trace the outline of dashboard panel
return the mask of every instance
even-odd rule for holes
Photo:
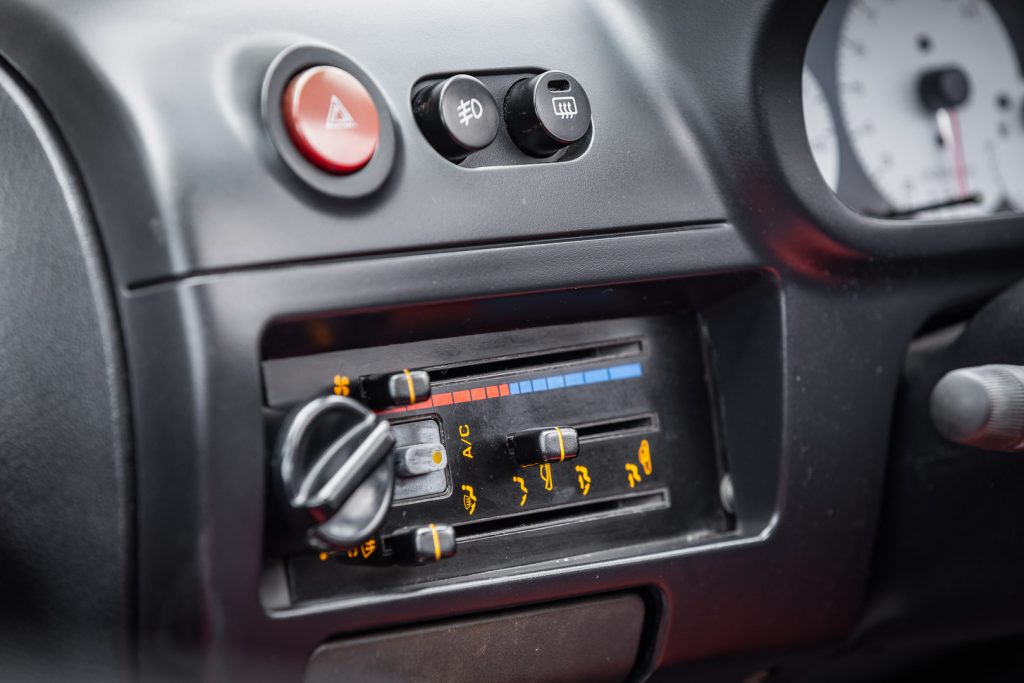
[[[1017,362],[1024,245],[1024,86],[1020,64],[1024,11],[1008,0],[745,0],[727,3],[606,0],[513,3],[245,3],[0,0],[0,119],[0,215],[0,374],[9,378],[0,433],[3,572],[0,671],[12,680],[273,681],[367,680],[852,681],[955,677],[986,682],[1019,678],[1024,602],[1015,587],[1024,554],[1017,530],[1024,463],[934,420],[929,400],[945,373]]]

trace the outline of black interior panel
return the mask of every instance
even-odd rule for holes
[[[1024,213],[892,221],[843,204],[819,173],[805,127],[800,74],[809,58],[834,66],[843,0],[649,1],[312,3],[92,0],[0,0],[0,673],[4,679],[109,681],[554,680],[834,681],[1019,678],[1024,619],[1018,594],[1020,466],[1014,456],[955,444],[935,430],[929,403],[934,385],[950,369],[1019,360]],[[338,68],[364,90],[381,126],[359,169],[326,171],[295,131],[306,120],[288,96],[314,64]],[[419,90],[461,73],[479,80],[500,111],[495,143],[456,159],[439,154],[453,140],[428,140],[413,104]],[[530,156],[508,98],[514,84],[555,69],[566,72],[524,108],[557,151]],[[294,446],[301,458],[285,459],[285,441],[302,411],[322,404],[349,411]],[[311,114],[315,132],[371,136],[340,100]],[[350,545],[316,533],[340,515],[373,517],[373,532]],[[429,446],[430,473],[398,471],[407,446]],[[590,127],[576,140],[558,141],[541,120],[544,115]],[[1019,44],[1024,14],[998,1],[999,17]],[[456,125],[473,126],[482,104],[467,97]],[[531,445],[541,428],[558,435],[560,453]],[[1014,102],[1024,128],[1024,80]]]
[[[639,650],[645,607],[643,599],[634,593],[616,596],[581,600],[554,607],[518,611],[412,630],[395,632],[324,645],[313,654],[304,680],[310,683],[348,678],[364,681],[386,681],[428,678],[470,682],[484,678],[495,682],[540,681],[548,683],[579,680],[613,683],[626,680],[633,669]],[[538,634],[545,634],[537,648]]]
[[[66,666],[96,679],[116,679],[128,673],[132,643],[134,526],[130,504],[132,467],[128,436],[127,383],[113,297],[100,244],[84,195],[62,143],[53,133],[48,119],[15,74],[0,69],[0,155],[9,162],[0,165],[0,373],[4,389],[0,397],[0,537],[0,612],[0,659],[9,678],[62,676]]]

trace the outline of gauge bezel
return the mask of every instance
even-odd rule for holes
[[[850,132],[858,123],[847,119],[849,112],[843,98],[840,80],[845,26],[854,0],[832,0],[824,9],[812,32],[805,55],[805,68],[817,77],[836,123],[840,147],[840,184],[834,189],[841,200],[855,210],[870,216],[887,216],[890,212],[902,210],[890,198],[892,191],[879,184],[880,178],[872,179],[866,168],[865,149],[858,147]],[[987,210],[982,209],[955,218],[967,220],[1006,213],[1020,213],[1024,207],[1002,192],[993,196],[1001,200]],[[934,220],[952,215],[923,214],[917,216],[899,217],[899,221],[916,220]],[[990,7],[994,10],[1002,29],[1010,32],[1005,18],[995,3],[989,2]],[[946,63],[940,58],[934,61],[937,66]],[[1017,139],[1011,144],[1021,145],[1021,140]]]
[[[834,168],[820,157],[815,154],[815,160],[822,175],[829,187],[836,191],[841,176],[842,156],[839,146],[839,138],[838,123],[835,117],[833,106],[828,100],[826,93],[818,78],[805,64],[801,78],[801,93],[805,118],[805,129],[814,154],[814,140],[819,136],[827,135],[829,144],[835,149],[829,151],[828,157],[834,156]],[[810,107],[823,107],[827,129],[812,131],[808,115]]]
[[[836,125],[840,161],[839,180],[835,192],[843,202],[858,212],[873,216],[883,215],[892,208],[890,204],[866,173],[851,142],[838,94],[838,67],[839,43],[843,21],[852,0],[832,0],[824,9],[808,41],[804,66],[818,79]]]
[[[791,228],[771,237],[773,250],[792,262],[800,261],[804,271],[835,273],[840,264],[882,259],[931,258],[977,252],[1003,252],[1024,248],[1024,214],[1012,212],[974,218],[942,219],[890,219],[874,217],[850,207],[831,191],[819,173],[804,129],[801,92],[801,76],[807,46],[819,17],[826,17],[846,5],[846,1],[806,3],[795,0],[781,0],[758,28],[756,43],[743,67],[753,65],[751,77],[760,84],[749,91],[749,102],[762,126],[747,140],[761,147],[748,146],[745,169],[757,168],[758,196],[773,197],[774,209],[781,213],[776,223]],[[724,187],[727,181],[739,197],[749,193],[750,172],[735,168],[720,177]],[[743,86],[739,83],[722,96],[743,99]],[[747,215],[751,208],[734,202],[733,209]],[[841,156],[851,150],[841,141]]]

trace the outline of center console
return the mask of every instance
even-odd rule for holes
[[[263,595],[277,608],[555,561],[567,565],[598,554],[623,557],[646,545],[686,546],[726,537],[735,530],[727,453],[720,437],[723,419],[707,327],[683,284],[659,283],[519,296],[275,322],[264,335],[262,368],[271,474],[278,487],[268,499],[267,582],[278,579],[285,593]],[[381,428],[390,434],[389,448],[373,445]],[[328,502],[325,490],[347,494]],[[360,470],[357,459],[377,458]]]

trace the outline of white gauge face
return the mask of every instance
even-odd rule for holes
[[[805,125],[808,139],[814,158],[821,173],[827,184],[835,191],[838,186],[840,163],[838,137],[834,119],[823,89],[811,71],[805,67],[802,76],[802,96]]]
[[[1024,199],[1024,133],[1021,112],[1022,83],[1016,53],[1001,19],[986,0],[852,0],[841,23],[837,60],[838,94],[847,134],[858,161],[896,215],[936,218],[976,216],[993,212],[1014,198]],[[945,85],[928,88],[928,77]]]
[[[1000,94],[998,102],[1000,113],[995,140],[996,155],[1001,182],[1005,185],[1009,203],[1018,211],[1024,210],[1024,82],[1019,81],[1014,88],[1007,88],[1005,92]]]

